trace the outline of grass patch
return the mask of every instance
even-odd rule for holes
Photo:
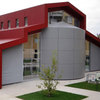
[[[80,82],[78,83],[67,85],[66,86],[78,88],[90,90],[96,91],[100,91],[100,84],[91,83],[85,82]]]
[[[86,98],[86,96],[78,95],[70,93],[60,91],[56,91],[54,95],[52,97],[48,97],[44,95],[43,94],[41,91],[37,91],[39,92],[35,92],[33,93],[27,94],[20,96],[17,97],[20,98],[24,100],[80,100]]]

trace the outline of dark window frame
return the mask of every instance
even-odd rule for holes
[[[4,22],[1,22],[1,28],[2,30],[4,26]]]
[[[16,22],[16,27],[19,27],[19,19],[17,17]]]
[[[9,19],[7,25],[8,23],[8,29],[12,28],[11,27],[11,21]]]
[[[28,17],[24,17],[24,26],[28,26]]]

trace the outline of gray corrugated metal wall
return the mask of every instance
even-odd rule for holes
[[[23,79],[23,46],[22,45],[18,45],[4,50],[3,49],[2,60],[2,84],[5,85],[3,84],[8,84],[22,81]]]
[[[52,24],[47,27],[49,28],[44,29],[42,32],[40,37],[41,37],[40,41],[41,45],[40,50],[40,65],[42,65],[42,64],[46,66],[51,65],[51,61],[52,53],[54,50],[57,50],[58,56],[57,55],[58,65],[58,70],[57,74],[62,75],[62,79],[71,79],[80,78],[84,76],[85,64],[85,32],[81,29],[75,27],[67,24],[65,23],[55,23],[57,24]]]
[[[90,71],[100,70],[100,47],[99,47],[94,44],[90,43]]]

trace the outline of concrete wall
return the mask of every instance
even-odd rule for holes
[[[57,24],[52,24],[47,27],[49,28],[44,29],[41,34],[40,39],[41,37],[40,41],[41,45],[40,50],[40,65],[42,65],[42,64],[46,66],[51,65],[52,52],[55,50],[57,50],[58,56],[57,54],[58,66],[58,70],[57,75],[62,75],[62,79],[71,79],[80,78],[84,76],[85,62],[85,32],[81,29],[75,27],[64,23],[61,23]]]
[[[97,46],[91,43],[90,46],[90,71],[100,70],[100,47]]]
[[[8,84],[22,81],[23,79],[23,46],[22,45],[18,45],[4,50],[3,49],[2,60],[2,84],[5,85],[3,84]]]

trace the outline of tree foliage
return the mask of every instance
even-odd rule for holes
[[[43,81],[44,82],[39,85],[38,84],[38,88],[42,88],[43,91],[45,95],[49,96],[49,97],[53,95],[59,82],[57,81],[59,80],[55,80],[57,69],[57,65],[56,54],[54,53],[52,57],[52,62],[51,66],[46,67],[44,66],[41,67],[41,70],[39,74],[40,79],[43,80]]]

